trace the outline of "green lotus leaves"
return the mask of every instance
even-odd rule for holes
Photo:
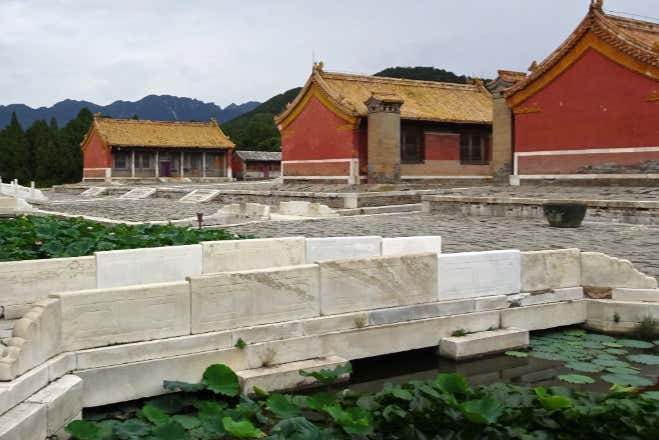
[[[595,373],[604,371],[605,367],[600,365],[595,364],[586,362],[571,362],[564,365],[569,369],[582,372]]]
[[[623,346],[624,345],[617,343],[619,342],[603,342],[602,345],[603,345],[610,348],[622,348]]]
[[[630,365],[629,363],[622,361],[618,360],[606,359],[602,359],[599,358],[592,361],[595,364],[600,365],[604,367],[629,367]]]
[[[617,348],[610,348],[605,350],[607,354],[608,353],[614,355],[623,355],[628,354],[628,351],[623,349]]]
[[[265,434],[259,429],[254,426],[250,421],[246,420],[239,421],[235,421],[230,417],[225,417],[222,419],[222,423],[226,432],[237,438],[260,438],[265,437]]]
[[[622,339],[624,340],[620,340],[617,342],[625,347],[644,349],[653,348],[654,344],[650,342],[640,340],[630,339]]]
[[[240,388],[238,376],[228,366],[221,364],[215,364],[207,368],[204,373],[202,381],[207,387],[207,388],[215,393],[231,397],[238,395]]]
[[[596,382],[593,378],[583,375],[571,374],[569,375],[558,375],[558,379],[569,383],[576,384],[590,384]]]
[[[565,361],[565,357],[560,354],[551,352],[537,351],[532,351],[529,355],[529,356],[541,359],[555,361]]]
[[[606,368],[606,372],[612,373],[618,375],[639,374],[640,372],[639,370],[629,367],[610,367]]]
[[[636,354],[627,356],[627,359],[633,362],[640,363],[646,365],[650,365],[654,366],[659,365],[659,356],[655,355],[645,354]]]
[[[638,375],[622,374],[612,374],[610,375],[602,375],[601,379],[607,382],[618,385],[638,387],[645,386],[650,386],[654,384],[654,381],[646,377]]]

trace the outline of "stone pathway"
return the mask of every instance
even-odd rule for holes
[[[253,234],[259,237],[275,237],[297,235],[312,237],[362,235],[379,235],[387,237],[425,235],[441,235],[443,239],[443,249],[447,252],[477,251],[513,248],[524,250],[538,250],[577,247],[585,251],[596,251],[631,260],[638,268],[655,277],[659,276],[659,227],[587,223],[578,229],[565,229],[551,228],[542,220],[480,217],[458,217],[435,214],[416,213],[337,218],[317,220],[304,220],[257,223],[229,228],[234,233]]]
[[[544,185],[523,185],[518,187],[502,186],[488,186],[452,189],[445,189],[441,190],[442,195],[461,195],[475,197],[495,197],[552,198],[566,199],[628,200],[632,201],[651,200],[659,200],[659,187],[634,187],[614,186],[598,187],[558,185],[546,184]]]
[[[137,199],[139,200],[124,199],[118,200],[115,196],[97,199],[80,201],[74,198],[64,198],[35,205],[38,209],[48,211],[66,213],[68,214],[107,218],[120,221],[164,221],[195,217],[198,212],[208,215],[216,213],[224,204],[211,202],[207,203],[191,204],[163,198]]]

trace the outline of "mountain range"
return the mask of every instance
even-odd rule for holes
[[[256,108],[261,103],[254,101],[250,101],[240,104],[231,104],[224,108],[215,104],[185,97],[179,97],[168,95],[149,95],[135,102],[118,100],[104,107],[91,102],[66,99],[57,103],[50,107],[40,107],[35,109],[23,104],[0,105],[0,128],[8,125],[11,119],[12,112],[15,112],[19,121],[24,128],[28,127],[36,120],[42,119],[48,121],[54,117],[60,126],[75,118],[79,111],[86,107],[93,113],[99,112],[104,115],[116,118],[130,118],[136,115],[140,119],[145,119],[175,121],[208,121],[211,117],[215,117],[219,123],[231,120]]]

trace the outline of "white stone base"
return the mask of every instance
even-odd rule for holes
[[[629,301],[654,302],[659,302],[659,289],[633,289],[617,288],[613,289],[612,296],[612,300]]]
[[[5,440],[44,440],[47,435],[47,411],[45,405],[32,403],[22,403],[0,417],[0,439]]]
[[[313,359],[268,367],[244,370],[237,372],[243,392],[248,394],[253,392],[254,386],[269,392],[276,391],[282,391],[298,389],[312,386],[318,382],[312,377],[304,377],[299,374],[299,370],[318,371],[325,369],[330,370],[345,364],[349,361],[337,356],[329,356],[331,357]],[[350,375],[345,375],[339,380],[348,380]]]
[[[515,328],[509,328],[475,333],[460,337],[453,337],[441,338],[439,346],[441,356],[456,360],[468,359],[525,347],[529,346],[529,331]]]
[[[567,302],[563,302],[527,307],[513,308],[501,311],[501,327],[506,328],[514,327],[529,330],[538,330],[570,325],[580,324],[585,322],[587,313],[586,300],[565,303]]]

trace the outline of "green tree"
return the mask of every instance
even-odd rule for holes
[[[89,129],[93,121],[93,115],[87,108],[83,108],[74,119],[70,121],[59,131],[59,135],[57,139],[58,148],[62,157],[66,159],[66,164],[59,175],[60,183],[69,183],[81,181],[82,177],[83,157],[81,143],[85,135]]]
[[[24,184],[28,183],[32,176],[30,172],[30,146],[26,136],[17,118],[15,113],[12,113],[11,123],[0,133],[0,175],[5,180],[17,179]]]
[[[58,129],[55,119],[53,118],[50,125],[42,120],[36,120],[26,133],[28,140],[34,153],[34,178],[39,186],[50,186],[61,182],[60,174],[63,168],[67,166],[60,153],[57,142]]]
[[[274,116],[283,111],[288,102],[293,101],[302,88],[297,87],[282,94],[276,95],[254,109],[232,120],[222,124],[222,128],[225,132],[236,144],[238,150],[249,150],[280,151],[281,145],[281,139],[280,134],[274,122]]]

